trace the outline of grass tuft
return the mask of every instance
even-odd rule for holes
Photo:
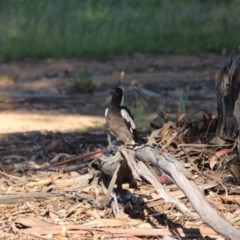
[[[88,93],[93,92],[94,88],[94,84],[91,78],[91,75],[88,70],[84,69],[86,70],[84,70],[80,72],[75,73],[74,77],[71,79],[70,88],[72,90],[77,92],[81,92]]]
[[[179,113],[186,113],[187,107],[187,103],[190,92],[190,85],[187,85],[187,86],[183,88],[183,87],[178,88],[177,87],[176,92],[178,99],[177,104],[178,102],[178,109]]]

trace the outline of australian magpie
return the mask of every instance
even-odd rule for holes
[[[136,131],[136,127],[133,116],[130,111],[124,104],[124,97],[122,89],[118,87],[111,89],[111,93],[112,97],[109,105],[105,112],[106,121],[109,129],[112,135],[114,135],[118,140],[122,141],[124,145],[133,145],[137,144],[138,140],[137,132]]]

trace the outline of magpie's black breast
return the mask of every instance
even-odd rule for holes
[[[136,131],[134,128],[131,132],[129,124],[126,121],[121,115],[121,107],[115,106],[110,106],[108,109],[106,117],[106,120],[111,133],[118,139],[124,143],[125,145],[132,144],[136,144],[137,140],[137,136]]]

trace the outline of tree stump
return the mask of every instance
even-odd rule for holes
[[[230,65],[225,67],[217,74],[216,79],[217,108],[218,114],[218,119],[217,134],[223,139],[235,141],[239,133],[240,119],[240,101],[239,97],[240,83],[240,56],[230,63]]]
[[[217,74],[216,79],[216,85],[217,105],[218,119],[217,132],[218,136],[226,140],[235,141],[236,158],[231,162],[230,169],[233,175],[240,184],[240,137],[239,133],[240,125],[240,93],[239,95],[240,87],[240,56],[236,57],[229,65],[225,67]]]

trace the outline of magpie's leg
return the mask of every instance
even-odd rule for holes
[[[108,133],[107,138],[108,143],[107,150],[109,152],[113,152],[111,151],[116,152],[118,148],[115,144],[116,142],[116,140],[113,140],[112,142],[110,133]]]
[[[110,150],[113,146],[113,145],[111,141],[111,136],[108,132],[107,136],[108,144],[108,148],[110,148]]]

